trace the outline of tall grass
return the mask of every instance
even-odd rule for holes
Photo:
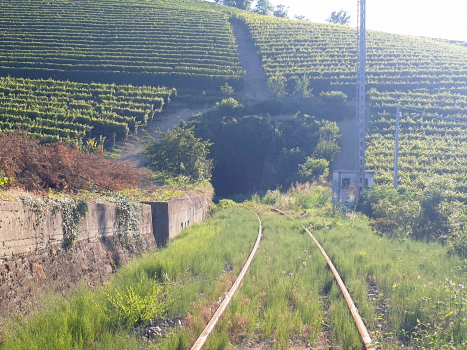
[[[393,240],[376,236],[370,230],[367,219],[359,216],[335,221],[332,229],[319,231],[315,235],[329,255],[345,282],[362,316],[375,335],[375,339],[383,344],[385,348],[396,348],[402,344],[436,349],[443,348],[466,348],[467,332],[467,312],[464,306],[467,299],[466,281],[467,268],[465,260],[447,254],[446,249],[437,243],[426,243],[410,240]],[[383,335],[378,329],[374,329],[375,313],[375,305],[370,305],[366,288],[370,280],[375,282],[379,290],[379,300],[384,299],[389,305]]]
[[[3,349],[139,349],[148,346],[134,337],[129,337],[130,328],[122,326],[108,314],[109,302],[104,293],[114,293],[115,289],[124,290],[131,285],[135,290],[139,284],[143,287],[135,293],[144,294],[148,288],[148,283],[139,283],[142,279],[149,282],[156,280],[163,283],[168,276],[170,282],[169,295],[173,302],[168,312],[169,316],[186,317],[190,312],[193,316],[192,327],[184,334],[170,339],[171,349],[184,348],[195,339],[205,322],[202,316],[203,306],[211,304],[219,298],[233,274],[238,273],[254,244],[258,229],[258,223],[254,214],[243,209],[230,209],[221,213],[211,220],[188,228],[180,237],[169,244],[167,248],[132,261],[124,267],[105,285],[93,291],[83,284],[76,292],[67,296],[53,295],[45,298],[40,311],[22,318],[6,320],[2,332],[4,340]],[[230,274],[223,273],[226,265],[232,266],[234,272]]]
[[[207,344],[207,349],[221,349],[222,339],[230,339],[230,345],[237,349],[247,339],[254,339],[260,342],[272,342],[275,349],[287,349],[292,347],[292,342],[300,340],[301,345],[309,343],[313,346],[317,346],[319,334],[322,330],[322,321],[325,316],[320,300],[320,295],[325,295],[334,289],[334,280],[320,252],[308,236],[304,235],[300,225],[293,224],[287,217],[263,214],[264,237],[259,250],[242,286],[234,297],[222,324]],[[348,311],[341,303],[341,296],[337,293],[330,293],[330,303],[334,313],[343,320],[336,329],[335,337],[345,349],[360,349],[362,344]]]

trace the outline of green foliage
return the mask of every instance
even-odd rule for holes
[[[127,196],[121,193],[116,193],[112,195],[105,195],[106,200],[116,205],[116,219],[114,225],[114,231],[125,248],[129,247],[133,244],[143,244],[144,241],[141,236],[141,213],[142,207],[141,203],[130,200]],[[141,248],[146,248],[145,246]]]
[[[333,11],[330,16],[326,19],[326,22],[328,22],[332,24],[349,25],[351,17],[347,13],[347,11],[341,10],[339,11]]]
[[[288,18],[288,14],[289,6],[286,7],[285,5],[277,5],[276,8],[273,13],[273,16],[281,18]]]
[[[330,144],[336,143],[339,138],[339,130],[335,123],[327,121],[321,121],[306,115],[297,115],[292,118],[277,120],[272,118],[255,116],[248,116],[241,118],[200,117],[191,121],[192,125],[196,125],[195,132],[198,137],[212,140],[214,144],[211,148],[211,154],[216,165],[213,171],[213,184],[218,195],[224,196],[239,193],[247,194],[260,190],[265,190],[278,187],[287,188],[294,182],[298,180],[298,165],[304,163],[306,158],[312,156],[316,146],[320,144],[317,154],[323,155],[315,158],[329,157],[329,162],[337,148],[325,147]]]
[[[220,110],[220,111],[224,113],[228,113],[232,114],[239,115],[242,110],[245,107],[233,98],[231,97],[230,97],[214,104],[214,107]]]
[[[254,12],[261,15],[271,15],[273,12],[274,8],[270,1],[268,0],[258,0],[255,7]]]
[[[268,79],[268,83],[272,93],[277,97],[283,97],[287,95],[287,79],[284,75],[277,73],[274,75],[269,77]]]
[[[302,78],[299,77],[295,78],[295,84],[293,94],[293,96],[303,99],[311,97],[314,95],[310,92],[314,89],[309,89],[310,82],[309,78],[306,74],[301,77]]]
[[[244,10],[250,10],[252,0],[217,0],[214,2],[229,6]]]
[[[150,142],[146,143],[145,150],[146,159],[148,160],[148,167],[158,172],[162,173],[165,177],[172,178],[182,175],[190,178],[195,181],[200,181],[209,180],[211,176],[212,161],[205,159],[209,152],[209,147],[213,144],[208,141],[203,141],[199,138],[195,138],[194,127],[189,128],[185,127],[175,126],[172,130],[165,132],[158,130],[156,133],[160,135],[160,139],[154,139]]]
[[[66,0],[54,0],[43,3],[15,1],[1,13],[5,28],[5,38],[0,40],[0,49],[2,53],[11,44],[16,48],[9,59],[0,58],[0,62],[5,74],[43,78],[53,77],[63,81],[99,82],[155,86],[167,86],[201,90],[214,90],[226,82],[239,88],[243,85],[243,71],[237,55],[235,41],[225,9],[198,1],[179,1],[165,0],[149,2],[130,0],[123,7],[121,2],[106,1],[102,4],[87,0],[71,3]],[[250,0],[228,0],[245,9],[250,4]],[[52,23],[44,21],[58,13],[63,14]],[[67,40],[67,45],[58,49],[53,43]],[[22,38],[16,37],[20,26]],[[137,21],[127,21],[128,18],[137,18]],[[27,13],[36,15],[30,19]]]
[[[142,278],[135,288],[132,286],[127,286],[125,292],[121,292],[115,286],[113,291],[108,293],[104,293],[107,297],[109,305],[108,314],[113,323],[132,328],[147,322],[151,319],[159,319],[165,314],[170,303],[167,297],[168,291],[167,284],[160,286],[156,280],[149,280],[146,278]]]
[[[347,101],[347,95],[341,91],[322,91],[319,95],[321,99],[325,102],[330,103],[343,103]]]
[[[9,184],[13,182],[14,180],[14,178],[10,178],[2,176],[1,172],[0,174],[0,186],[4,186]]]
[[[220,87],[221,92],[225,94],[231,95],[234,91],[234,88],[231,86],[227,84],[229,83],[226,83]]]
[[[117,140],[123,140],[127,138],[129,133],[137,131],[138,126],[144,125],[158,113],[162,111],[165,104],[176,94],[176,90],[163,87],[136,87],[129,85],[103,84],[89,84],[52,80],[39,80],[4,77],[0,77],[0,130],[8,132],[20,129],[26,131],[30,137],[39,138],[42,142],[73,141],[80,145],[84,151],[93,152],[103,148],[106,135],[115,133]],[[83,143],[84,137],[91,137],[87,141]]]
[[[294,77],[306,74],[310,80],[310,86],[317,95],[320,91],[340,90],[350,96],[354,94],[355,74],[355,33],[350,27],[289,20],[267,16],[258,16],[247,13],[240,13],[236,15],[247,24],[262,60],[264,70],[268,78],[281,74],[289,81]],[[465,59],[465,48],[419,37],[407,36],[379,32],[375,32],[367,37],[367,64],[373,68],[367,72],[367,86],[382,91],[406,91],[422,88],[432,89],[439,88],[456,89],[460,88],[465,92],[466,77],[464,73],[467,66]],[[430,61],[425,60],[430,56]],[[438,72],[443,72],[442,77]]]
[[[74,245],[79,239],[80,227],[85,217],[88,212],[88,207],[85,201],[74,199],[64,199],[60,201],[58,208],[61,214],[63,230],[63,246],[67,249],[71,249]]]
[[[319,158],[321,159],[316,159],[311,157],[307,157],[305,163],[299,165],[299,175],[301,179],[301,182],[306,182],[311,181],[309,182],[317,181],[319,182],[326,178],[329,174],[329,161],[325,159]]]
[[[411,237],[426,240],[437,240],[446,245],[450,251],[464,256],[466,252],[465,242],[466,238],[467,210],[464,204],[455,199],[456,195],[454,183],[448,179],[440,176],[436,176],[419,182],[417,188],[412,191],[399,192],[387,186],[377,186],[372,190],[365,192],[361,206],[362,211],[374,220],[372,224],[379,234],[394,237]]]

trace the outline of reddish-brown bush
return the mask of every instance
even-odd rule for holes
[[[76,146],[66,143],[40,144],[39,140],[30,138],[18,131],[14,133],[7,134],[0,132],[0,172],[3,176],[16,178],[13,184],[27,190],[34,191],[44,191],[52,189],[74,193],[81,189],[91,189],[104,190],[102,189],[118,190],[135,187],[141,184],[141,172],[128,162],[118,162],[105,159],[102,152],[93,153],[91,154],[80,151]]]

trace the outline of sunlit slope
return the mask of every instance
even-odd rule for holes
[[[402,187],[415,188],[418,181],[432,177],[436,174],[455,181],[457,190],[461,192],[460,197],[467,201],[467,97],[464,91],[460,93],[454,90],[428,93],[427,89],[410,92],[389,92],[381,93],[374,90],[370,92],[371,109],[372,113],[368,138],[367,161],[367,167],[376,170],[377,182],[381,184],[388,184],[392,183],[394,160],[395,130],[395,113],[397,102],[410,109],[404,110],[400,125],[399,182]]]
[[[304,21],[296,21],[243,13],[238,16],[247,23],[262,58],[264,69],[268,77],[283,75],[287,77],[290,90],[294,76],[302,77],[305,73],[310,77],[315,93],[324,90],[341,90],[353,95],[354,90],[356,59],[356,29],[338,25],[312,23]],[[369,31],[367,35],[367,83],[370,88],[376,88],[380,91],[405,90],[420,88],[456,87],[465,86],[467,79],[467,48],[426,38],[400,35]]]
[[[182,1],[160,0],[154,1],[132,0],[90,0],[70,1],[66,0],[32,1],[13,0],[0,2],[0,74],[32,78],[68,79],[81,82],[96,82],[161,86],[201,89],[217,88],[227,81],[236,88],[241,88],[243,72],[238,59],[235,41],[227,15],[203,2],[186,0]]]
[[[84,137],[94,137],[98,140],[101,135],[110,139],[115,132],[116,139],[126,139],[130,132],[135,133],[138,126],[145,125],[149,119],[162,110],[164,104],[170,101],[171,96],[176,92],[172,89],[149,87],[137,87],[129,85],[75,83],[51,80],[37,80],[5,77],[0,79],[0,131],[6,132],[20,129],[28,132],[28,135],[39,139],[44,142],[71,140],[80,142]]]

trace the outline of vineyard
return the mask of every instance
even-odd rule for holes
[[[405,107],[400,124],[399,181],[402,187],[413,187],[420,179],[438,174],[451,179],[456,183],[456,189],[463,193],[462,197],[466,200],[467,188],[465,184],[467,179],[467,149],[466,145],[467,135],[467,97],[463,90],[440,90],[436,92],[429,92],[425,90],[417,90],[410,92],[386,92],[382,93],[375,90],[370,91],[371,108],[372,112],[368,141],[367,160],[368,167],[376,170],[378,175],[377,182],[381,184],[392,182],[394,160],[395,110],[398,103]]]
[[[262,58],[264,69],[269,79],[279,76],[286,77],[289,91],[293,89],[294,80],[307,75],[310,80],[310,85],[316,93],[325,90],[341,90],[349,94],[354,95],[356,60],[356,30],[345,26],[311,23],[304,21],[295,21],[241,13],[239,17],[248,24],[253,38]],[[370,88],[375,88],[381,91],[399,90],[404,91],[414,89],[438,87],[450,88],[465,87],[467,80],[467,48],[461,46],[426,38],[408,36],[369,31],[367,35],[367,83]]]
[[[36,80],[6,77],[0,79],[0,131],[8,131],[20,129],[28,132],[29,135],[47,142],[66,140],[81,141],[85,136],[92,137],[107,136],[116,134],[117,139],[126,139],[130,131],[135,133],[139,125],[146,125],[147,121],[160,111],[175,93],[175,89],[148,87],[136,87],[129,85],[86,84],[51,80]]]
[[[97,2],[89,0],[79,1],[54,0],[50,1],[25,1],[15,0],[0,3],[0,75],[10,75],[18,77],[69,80],[89,83],[93,82],[178,87],[199,89],[217,89],[226,82],[240,90],[243,83],[243,72],[239,62],[234,38],[227,14],[196,1],[180,1],[174,2],[167,0],[152,2],[137,0],[120,1],[106,0]]]

